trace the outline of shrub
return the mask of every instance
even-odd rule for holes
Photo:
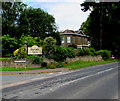
[[[58,62],[56,66],[58,68],[63,67],[65,65],[63,63],[59,62]]]
[[[66,48],[66,50],[67,54],[66,52],[67,57],[71,58],[75,58],[76,55],[74,50],[72,49],[74,48]]]
[[[14,56],[17,56],[19,53],[19,49],[16,49],[13,53]]]
[[[15,57],[16,58],[26,58],[27,54],[27,53],[24,47],[20,47],[22,48],[16,49],[13,53],[13,54]]]
[[[111,56],[111,51],[105,50],[100,50],[96,52],[97,55],[101,55],[104,61],[105,60],[106,60],[110,58]]]
[[[88,49],[90,50],[90,51],[89,55],[94,56],[96,55],[96,50],[93,48]]]
[[[30,46],[37,45],[38,42],[34,39],[36,38],[31,37],[33,36],[27,35],[28,36],[22,35],[19,40],[20,42],[20,46],[24,46],[25,44],[26,39],[27,41],[27,45]]]
[[[41,65],[41,67],[47,67],[47,63],[46,62],[42,62]]]
[[[67,49],[63,47],[57,46],[54,52],[54,56],[53,59],[58,62],[60,62],[64,61],[67,57],[68,53],[67,55]]]
[[[54,52],[54,58],[53,59],[58,62],[63,62],[67,57],[72,58],[74,58],[76,55],[74,50],[72,49],[74,48],[68,48],[57,46],[56,47],[56,48]]]
[[[73,44],[68,46],[69,47],[71,47],[77,49],[77,46]]]
[[[82,56],[86,55],[95,56],[96,54],[96,50],[93,48],[89,48],[85,49],[77,48],[79,49],[75,50],[77,56]]]
[[[9,53],[4,55],[6,57],[13,57],[13,54]]]
[[[49,69],[55,69],[56,67],[56,63],[52,63],[46,67]]]
[[[41,64],[43,62],[43,58],[37,55],[35,55],[31,58],[33,59],[33,64]]]
[[[81,56],[85,55],[84,54],[84,53],[83,49],[79,48],[78,49],[78,54],[76,55]]]
[[[56,45],[56,41],[57,40],[53,39],[53,37],[48,37],[44,39],[43,44],[44,42],[43,49],[43,54],[44,54],[46,58],[51,59],[55,58],[54,57],[54,53]]]
[[[60,68],[64,66],[64,63],[60,62],[55,62],[53,63],[52,63],[46,67],[49,69],[51,69]]]
[[[90,55],[90,49],[83,49],[84,53],[84,55]]]
[[[19,47],[18,40],[16,38],[12,38],[8,35],[4,35],[0,37],[0,42],[2,42],[2,44],[0,46],[2,50],[2,56],[5,57],[10,57],[14,55],[12,55],[14,51],[14,50],[18,48]]]

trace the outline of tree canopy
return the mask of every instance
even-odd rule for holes
[[[120,8],[120,2],[85,2],[80,5],[84,8],[82,8],[82,11],[86,12],[87,10],[91,10],[91,12],[88,18],[87,19],[82,25],[80,29],[82,29],[84,33],[88,34],[90,37],[91,43],[93,48],[94,47],[96,49],[106,49],[114,51],[112,52],[119,51],[120,49],[120,33],[119,35],[120,31],[120,14],[119,16]],[[89,1],[91,0],[86,0]]]
[[[18,38],[23,35],[31,35],[33,37],[38,37],[38,35],[41,39],[45,39],[44,38],[52,35],[54,37],[57,32],[57,28],[55,22],[55,18],[51,15],[39,8],[37,8],[27,7],[27,5],[21,2],[15,2],[13,6],[14,7],[11,7],[12,3],[10,2],[3,2],[2,5],[2,21],[3,27],[2,25],[3,31],[3,35],[9,34],[11,38],[12,37],[18,37]]]
[[[1,11],[2,17],[2,44],[3,56],[6,56],[6,54],[12,54],[14,50],[15,50],[20,47],[23,46],[25,41],[28,41],[28,45],[30,46],[34,44],[38,45],[39,46],[43,44],[43,40],[47,37],[51,36],[57,40],[57,44],[60,44],[60,35],[57,29],[55,21],[55,18],[51,15],[44,11],[40,8],[35,8],[29,7],[25,4],[22,2],[14,2],[14,6],[12,2],[2,2],[2,13]],[[8,46],[9,40],[13,40],[13,45],[11,42],[11,46],[6,49],[6,46]],[[16,43],[14,45],[14,41],[15,42],[17,42],[17,46]]]

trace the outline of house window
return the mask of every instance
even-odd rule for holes
[[[71,43],[71,37],[67,37],[67,43]]]
[[[62,43],[64,43],[64,36],[62,39]]]

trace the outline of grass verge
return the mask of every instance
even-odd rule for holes
[[[63,66],[64,68],[68,68],[72,70],[77,69],[83,68],[86,67],[93,66],[97,65],[110,63],[119,61],[117,60],[109,60],[105,61],[78,61],[72,62]],[[36,70],[45,69],[48,67],[42,67],[38,68],[0,68],[0,71],[19,71],[32,70]],[[55,66],[55,68],[56,68],[56,67]]]
[[[63,67],[68,68],[73,70],[76,69],[78,69],[86,67],[93,66],[97,65],[110,63],[119,61],[117,60],[109,60],[105,61],[76,61],[68,64]]]
[[[20,71],[33,70],[46,69],[46,67],[42,67],[38,68],[0,68],[0,71]]]

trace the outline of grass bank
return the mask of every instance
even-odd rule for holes
[[[46,69],[46,67],[42,67],[38,68],[0,68],[0,71],[20,71],[33,70]]]
[[[119,60],[108,60],[106,61],[76,61],[68,64],[64,64],[63,67],[66,68],[73,69],[71,70],[83,68],[87,67],[92,66],[103,64],[112,63],[112,62],[116,62]],[[49,67],[41,67],[39,68],[0,68],[0,71],[19,71],[32,70],[36,70],[45,69]]]
[[[78,69],[86,67],[93,66],[97,65],[110,63],[119,61],[117,60],[109,60],[105,61],[76,61],[68,64],[63,67],[68,68],[73,70],[76,69]]]

